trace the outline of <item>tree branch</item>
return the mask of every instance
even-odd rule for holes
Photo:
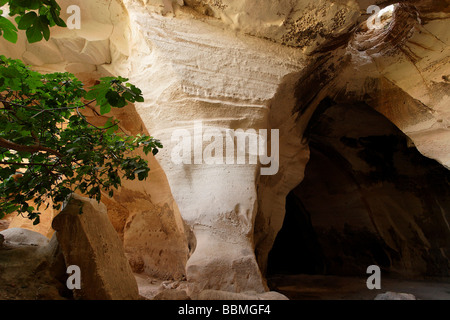
[[[41,166],[54,167],[58,164],[52,164],[34,163],[27,163],[9,162],[0,162],[0,165],[14,165],[26,167],[27,166]]]
[[[20,152],[26,152],[35,153],[41,151],[47,152],[52,154],[60,158],[63,158],[63,155],[57,151],[49,148],[38,145],[30,146],[21,145],[2,138],[0,138],[0,147],[2,147]]]

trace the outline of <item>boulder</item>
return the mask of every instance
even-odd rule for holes
[[[56,300],[71,299],[72,295],[66,286],[66,281],[67,277],[65,263],[56,238],[52,238],[51,242],[35,241],[40,238],[30,231],[23,234],[20,238],[21,241],[13,242],[5,241],[4,246],[4,250],[0,250],[0,300]],[[11,229],[11,234],[16,236],[21,233]],[[15,237],[5,237],[10,240]],[[4,236],[0,233],[0,240]]]
[[[280,293],[272,291],[263,293],[251,292],[242,292],[238,293],[218,290],[205,290],[201,292],[192,296],[192,300],[289,300],[288,298]]]
[[[49,239],[43,235],[37,232],[26,229],[18,228],[11,228],[3,231],[1,233],[4,237],[6,242],[11,245],[34,246],[44,246],[49,243]]]
[[[403,293],[392,292],[388,291],[388,292],[382,294],[378,294],[375,298],[374,300],[417,300],[415,296],[413,294]]]
[[[80,267],[81,277],[81,289],[74,289],[74,295],[75,299],[92,300],[130,300],[139,299],[138,286],[124,252],[122,243],[108,218],[106,206],[93,200],[74,194],[66,207],[54,219],[52,225],[57,232],[56,236],[60,244],[67,266],[74,265]]]
[[[169,300],[174,301],[179,300],[177,301],[184,300],[191,300],[190,298],[184,290],[170,289],[166,289],[155,296],[153,300]]]

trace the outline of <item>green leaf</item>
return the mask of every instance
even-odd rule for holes
[[[149,169],[147,161],[138,156],[133,156],[132,151],[142,147],[146,154],[151,151],[156,153],[157,140],[145,135],[129,136],[119,131],[118,121],[110,117],[105,126],[99,127],[89,124],[90,120],[68,108],[85,105],[85,96],[91,96],[97,101],[102,113],[110,113],[113,103],[117,108],[126,105],[127,99],[134,99],[135,92],[124,89],[121,78],[103,78],[88,94],[83,88],[83,84],[72,75],[67,73],[41,74],[31,70],[20,61],[10,59],[0,56],[0,90],[3,98],[18,104],[13,108],[0,108],[0,137],[25,146],[35,145],[38,139],[41,145],[53,150],[61,155],[57,157],[49,152],[17,152],[4,147],[0,147],[0,160],[8,160],[12,165],[0,165],[0,216],[14,212],[25,214],[38,225],[40,213],[36,211],[48,204],[42,199],[51,199],[54,210],[59,210],[63,201],[76,190],[99,201],[103,192],[113,195],[111,188],[119,189],[123,177],[131,180],[148,178]],[[19,179],[12,178],[19,170],[24,173]],[[31,29],[45,21],[32,23]],[[34,201],[36,209],[29,206]],[[32,164],[23,167],[24,163]]]
[[[128,101],[133,102],[135,101],[135,99],[134,95],[127,91],[123,93],[122,96],[122,97]]]
[[[8,41],[12,43],[16,43],[18,39],[18,35],[17,32],[13,31],[10,30],[10,29],[7,29],[3,30],[3,37]]]
[[[18,23],[18,28],[21,30],[26,30],[34,24],[37,17],[37,14],[34,12],[28,12],[28,13],[21,17]]]
[[[127,102],[126,102],[125,98],[121,97],[119,97],[119,100],[118,100],[116,105],[114,106],[118,108],[122,108],[126,106],[127,106]]]
[[[106,130],[106,132],[109,136],[110,135],[119,130],[119,129],[118,125],[115,125],[110,127]]]
[[[40,28],[35,25],[34,25],[26,30],[26,35],[29,42],[32,43],[38,42],[42,40],[43,38],[43,36]]]
[[[103,115],[109,113],[111,110],[111,105],[107,104],[104,104],[100,106],[100,113]]]
[[[38,225],[40,222],[40,217],[38,216],[34,219],[33,224],[34,225]]]
[[[118,92],[111,90],[112,91],[108,91],[108,92],[105,96],[109,104],[114,107],[117,106],[118,103],[120,98],[121,98]]]
[[[0,29],[3,33],[3,37],[8,41],[14,43],[16,43],[18,39],[17,33],[17,29],[11,21],[2,16],[0,16]]]
[[[42,8],[42,1],[38,0],[26,0],[26,1],[28,4],[28,9],[35,10],[40,8],[41,6]]]
[[[16,27],[14,25],[11,21],[6,18],[2,16],[0,16],[0,27],[3,29],[11,29],[17,31]]]
[[[49,25],[50,23],[48,19],[44,16],[40,16],[38,22],[39,28],[42,32],[44,38],[48,41],[50,37],[50,32]]]
[[[21,207],[17,205],[12,205],[8,207],[5,211],[6,214],[9,214],[13,212],[18,210]]]
[[[59,17],[59,13],[54,9],[50,9],[50,13],[53,20],[56,24],[58,26],[63,27],[67,27],[67,26],[64,20]]]

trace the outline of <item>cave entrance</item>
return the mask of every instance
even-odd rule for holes
[[[302,183],[291,191],[286,200],[286,213],[283,226],[278,235],[268,258],[267,273],[268,277],[281,274],[288,275],[301,274],[351,276],[367,277],[366,272],[368,266],[377,265],[386,273],[411,279],[424,276],[449,276],[450,238],[449,226],[450,198],[450,172],[437,162],[421,155],[410,140],[386,118],[364,103],[340,104],[325,98],[318,107],[304,136],[309,140],[311,154]]]

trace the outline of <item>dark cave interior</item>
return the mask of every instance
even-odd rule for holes
[[[450,209],[450,172],[434,160],[424,157],[404,134],[387,119],[364,103],[337,103],[327,98],[320,104],[312,118],[305,135],[308,139],[311,152],[310,160],[306,167],[304,180],[286,198],[286,213],[282,229],[278,234],[268,259],[267,276],[282,274],[288,275],[303,274],[318,275],[365,276],[368,265],[377,265],[385,272],[396,277],[417,278],[430,276],[439,277],[449,277],[450,233],[448,222]]]

